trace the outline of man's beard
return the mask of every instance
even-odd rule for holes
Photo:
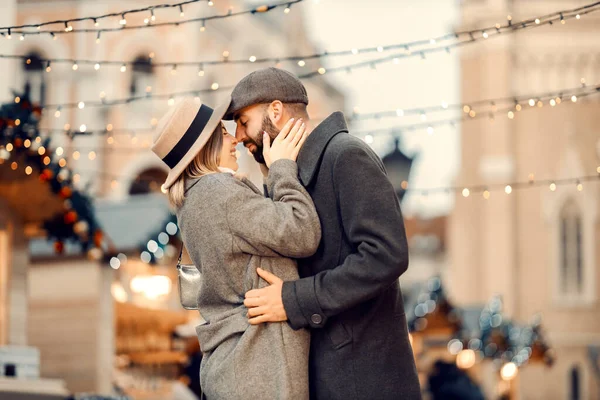
[[[263,154],[263,131],[267,132],[272,140],[277,137],[280,131],[273,123],[270,119],[268,114],[265,112],[263,116],[263,119],[260,131],[256,135],[257,141],[249,137],[244,141],[244,144],[249,143],[253,143],[256,147],[256,151],[252,153],[253,156],[258,163],[262,164],[266,164]]]

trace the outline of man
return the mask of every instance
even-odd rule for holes
[[[265,288],[249,291],[245,300],[251,324],[286,321],[295,329],[308,328],[311,332],[309,370],[311,399],[321,400],[376,399],[421,399],[420,390],[412,351],[409,341],[398,277],[408,268],[408,251],[403,221],[398,200],[380,159],[363,141],[349,134],[343,113],[335,112],[317,126],[312,126],[306,107],[309,99],[303,85],[292,73],[269,67],[250,74],[240,81],[233,91],[231,105],[225,118],[236,119],[236,138],[246,146],[258,162],[262,164],[262,136],[264,130],[272,139],[290,118],[302,118],[311,132],[297,159],[300,180],[312,197],[322,225],[322,239],[316,254],[308,258],[298,260],[300,280],[286,282],[263,270],[257,272],[271,285]]]

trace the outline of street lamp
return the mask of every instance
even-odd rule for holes
[[[408,181],[412,164],[416,157],[410,158],[400,151],[399,147],[400,145],[400,139],[395,137],[395,143],[394,150],[382,159],[384,165],[388,176],[400,201],[401,202],[408,187]]]

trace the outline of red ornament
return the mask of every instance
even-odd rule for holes
[[[95,231],[94,236],[94,243],[96,247],[100,248],[103,240],[103,232],[99,229]]]
[[[54,174],[51,169],[44,169],[40,175],[40,181],[44,182],[48,181],[53,178]]]
[[[67,212],[64,217],[64,220],[66,224],[72,224],[76,222],[78,217],[78,215],[74,210],[70,210],[72,211]]]
[[[57,254],[62,254],[64,250],[64,243],[60,241],[56,241],[54,244],[54,249]]]
[[[72,194],[72,190],[67,186],[66,186],[62,188],[59,193],[60,197],[64,199],[70,198]]]
[[[23,145],[23,140],[20,138],[16,138],[14,141],[14,147],[19,148]]]

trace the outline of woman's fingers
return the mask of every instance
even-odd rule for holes
[[[309,134],[308,133],[305,129],[299,141],[294,148],[292,155],[292,157],[295,159],[293,160],[297,159],[299,152],[307,138]]]
[[[302,125],[302,119],[298,119],[291,129],[288,135],[283,139],[284,141],[285,142],[289,144],[294,138],[297,134],[299,130]]]
[[[285,139],[287,137],[291,130],[294,125],[295,118],[291,118],[284,126],[276,138],[276,140],[280,141]]]
[[[263,157],[268,168],[271,164],[271,159],[270,155],[271,151],[271,147],[270,136],[265,132],[263,132]]]
[[[302,124],[295,135],[292,139],[291,144],[292,146],[296,146],[304,135],[304,134],[306,127],[304,123],[302,123]]]

